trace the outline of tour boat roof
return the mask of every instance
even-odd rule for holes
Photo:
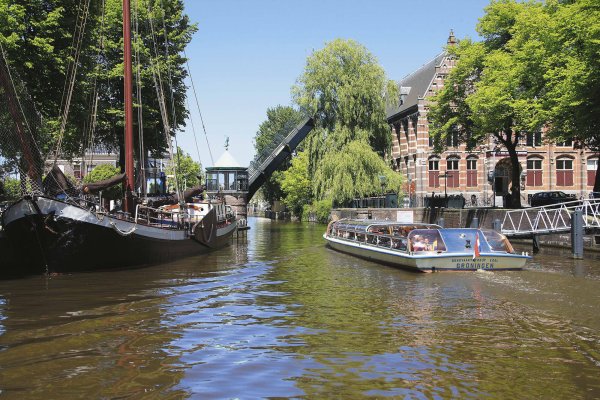
[[[359,231],[367,231],[371,227],[399,227],[397,228],[409,227],[413,229],[440,229],[441,227],[435,224],[415,223],[402,223],[394,221],[384,220],[360,219],[354,219],[350,220],[340,220],[335,222],[336,229],[341,229]]]

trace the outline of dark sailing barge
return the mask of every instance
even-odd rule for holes
[[[42,173],[45,163],[36,144],[35,134],[19,106],[19,95],[11,77],[8,62],[0,58],[0,87],[15,127],[3,129],[15,137],[7,143],[16,147],[10,151],[19,167],[23,189],[29,192],[2,213],[3,242],[9,245],[20,258],[9,265],[0,265],[0,275],[5,276],[131,267],[161,263],[188,256],[199,254],[226,245],[238,225],[230,207],[220,200],[196,200],[193,196],[184,194],[177,188],[178,195],[170,204],[155,206],[143,192],[138,194],[138,201],[134,203],[134,158],[131,44],[129,0],[123,1],[125,134],[125,173],[108,181],[85,186],[78,190],[71,185],[55,164],[42,183]],[[108,212],[91,200],[90,194],[116,184],[123,184],[125,191],[122,211]],[[163,125],[168,144],[171,149],[169,133],[171,129],[163,112]],[[161,102],[161,108],[166,109],[166,105]]]

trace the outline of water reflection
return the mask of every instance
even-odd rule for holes
[[[599,333],[600,276],[597,260],[573,261],[555,249],[538,257],[522,272],[415,274],[361,260],[327,249],[321,237],[324,227],[253,219],[248,238],[210,255],[146,269],[37,278],[0,282],[0,389],[5,398],[252,398],[275,397],[338,398],[386,397],[405,398],[592,398],[600,396],[600,342]]]

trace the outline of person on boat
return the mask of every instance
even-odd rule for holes
[[[412,244],[411,244],[413,251],[426,251],[426,243],[423,238],[423,237],[419,235],[415,235],[412,240]]]

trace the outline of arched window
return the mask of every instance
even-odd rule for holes
[[[428,172],[429,186],[432,187],[436,188],[440,187],[439,180],[439,158],[434,156],[435,157],[430,157],[428,161]]]
[[[459,163],[460,159],[456,156],[449,156],[447,159],[447,166],[446,170],[447,180],[447,186],[452,188],[459,187]]]
[[[598,166],[599,159],[600,158],[597,157],[593,158],[588,158],[587,163],[587,185],[589,186],[593,186],[595,182],[596,174],[596,173]]]
[[[467,161],[467,187],[477,187],[478,183],[477,178],[477,162],[478,160],[476,156],[469,156],[466,161]]]
[[[557,186],[573,186],[573,159],[563,156],[561,157],[557,158],[556,163],[556,182]]]
[[[532,187],[543,186],[543,179],[542,158],[536,157],[531,157],[527,159],[527,170],[526,185]]]

